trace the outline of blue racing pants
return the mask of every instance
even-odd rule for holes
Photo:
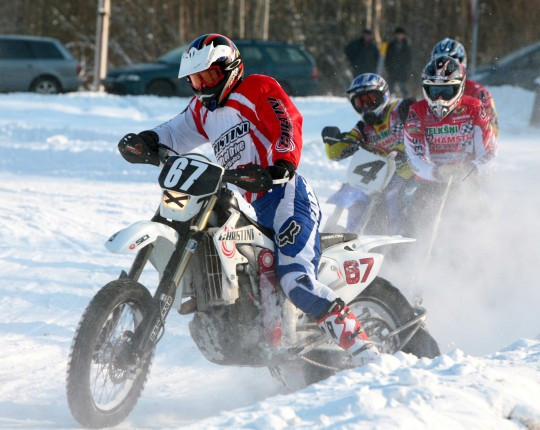
[[[293,178],[283,186],[277,186],[263,196],[252,203],[260,224],[274,231],[274,237],[277,275],[284,292],[294,305],[315,318],[325,312],[333,301],[338,297],[334,291],[317,280],[318,263],[321,255],[319,229],[321,214],[319,203],[312,189],[305,179],[296,173]]]

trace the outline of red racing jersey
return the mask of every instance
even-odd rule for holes
[[[408,161],[415,175],[421,179],[435,181],[434,169],[436,165],[458,163],[467,161],[475,164],[480,174],[486,173],[490,168],[496,153],[497,148],[490,121],[484,109],[480,100],[467,96],[463,96],[458,106],[448,115],[440,120],[431,110],[426,100],[418,101],[411,106],[405,125],[405,145]]]
[[[498,119],[494,100],[491,94],[485,87],[478,83],[469,79],[465,81],[464,95],[470,96],[474,98],[479,99],[482,103],[486,113],[491,123],[494,134],[497,138],[499,134]]]
[[[258,164],[266,168],[280,158],[298,166],[302,147],[302,126],[303,118],[288,96],[274,78],[263,75],[250,75],[243,80],[229,96],[224,106],[211,111],[204,107],[200,101],[193,96],[185,110],[169,121],[154,128],[162,143],[180,154],[186,153],[198,146],[209,142],[212,146],[217,162],[226,169],[233,169],[252,164]],[[257,197],[244,190],[239,190],[249,203]]]

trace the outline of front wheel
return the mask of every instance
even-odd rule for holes
[[[145,383],[151,362],[152,354],[148,354],[147,359],[137,365],[133,364],[131,345],[135,331],[152,309],[152,297],[145,287],[131,279],[120,279],[109,283],[98,292],[88,306],[81,320],[72,346],[67,375],[67,397],[70,410],[78,422],[84,426],[92,428],[99,428],[113,426],[121,422],[129,413],[135,405]]]

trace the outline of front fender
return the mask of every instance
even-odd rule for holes
[[[173,228],[163,224],[151,221],[139,221],[126,228],[119,231],[112,235],[105,244],[106,249],[113,253],[124,254],[135,254],[142,248],[162,237],[174,244],[177,242],[179,235]]]

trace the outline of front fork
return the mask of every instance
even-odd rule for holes
[[[195,225],[191,226],[189,234],[179,239],[169,261],[166,266],[153,299],[153,308],[150,313],[137,328],[135,332],[133,344],[134,359],[136,363],[144,363],[145,359],[151,354],[155,346],[160,339],[163,332],[164,324],[175,298],[177,288],[200,241],[200,233],[206,228],[209,218],[218,198],[216,195],[212,195]],[[138,254],[127,276],[132,277],[136,280],[140,275],[152,252],[153,246],[149,245]]]

